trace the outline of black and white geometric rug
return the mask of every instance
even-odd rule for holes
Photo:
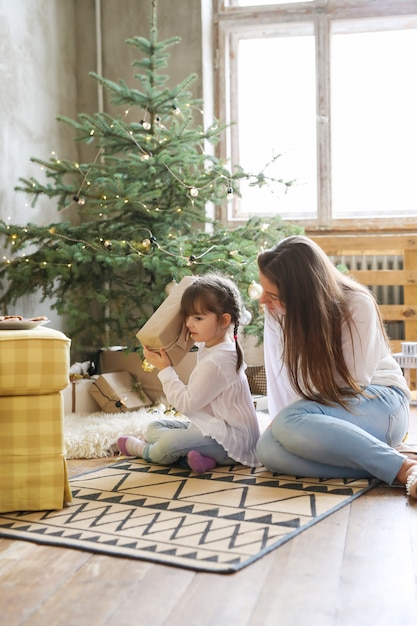
[[[122,557],[136,558],[201,571],[223,573],[235,572],[268,553],[378,484],[376,480],[311,479],[272,474],[264,468],[250,468],[242,466],[219,467],[206,474],[196,475],[190,470],[149,464],[140,459],[125,459],[116,463],[71,479],[73,502],[62,510],[38,512],[16,512],[0,514],[0,536]]]

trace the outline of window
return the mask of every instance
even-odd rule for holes
[[[242,222],[251,215],[280,214],[283,218],[298,222],[309,229],[389,229],[394,227],[415,228],[417,217],[417,189],[414,181],[417,163],[417,0],[319,0],[283,2],[239,0],[216,1],[218,101],[216,116],[231,125],[220,149],[223,157],[251,172],[259,172],[269,163],[264,173],[268,178],[296,181],[288,188],[278,183],[268,184],[261,188],[242,185],[242,197],[233,199],[221,217],[224,221]]]

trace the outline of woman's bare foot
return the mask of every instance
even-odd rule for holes
[[[417,499],[417,462],[413,460],[409,459],[405,459],[396,477],[399,482],[405,485],[407,495],[416,499]]]

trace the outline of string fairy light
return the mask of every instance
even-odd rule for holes
[[[174,258],[180,259],[185,262],[188,267],[194,266],[204,265],[204,257],[219,246],[213,245],[197,255],[193,254],[185,255],[182,249],[177,253],[168,250],[159,244],[156,237],[148,227],[138,228],[149,236],[142,240],[142,245],[146,252],[146,256],[150,256],[158,252]],[[103,248],[111,255],[114,251],[113,242],[109,239],[100,238],[100,247],[83,239],[79,239],[67,236],[57,232],[55,226],[49,229],[50,234],[63,240],[75,243],[80,243],[96,252]],[[21,257],[14,260],[18,262],[22,261],[44,267],[50,266],[57,267],[64,267],[70,270],[74,263],[53,263],[46,261],[35,261],[27,257]],[[240,253],[236,250],[229,250],[230,260],[220,257],[210,260],[210,265],[222,264],[223,267],[229,265],[234,269],[236,266],[236,258]],[[250,298],[254,300],[259,300],[262,290],[261,285],[252,279],[247,288],[247,292]],[[145,256],[143,252],[139,250],[130,241],[122,240],[120,244],[129,248],[139,256]],[[11,259],[3,256],[3,261],[8,264],[12,263]],[[253,259],[247,259],[246,261],[242,261],[242,265],[249,265]],[[10,237],[14,243],[18,237],[15,232]],[[250,323],[251,314],[248,312],[246,323]],[[262,230],[269,226],[265,223]],[[31,232],[25,227],[25,232]]]
[[[180,259],[186,262],[188,266],[202,264],[202,259],[209,253],[218,248],[216,244],[212,245],[198,255],[194,254],[185,255],[181,248],[178,253],[172,252],[161,245],[150,229],[146,227],[138,228],[139,231],[143,231],[149,236],[142,240],[141,246],[147,251],[146,256],[152,255],[152,250],[160,252],[170,257]],[[81,238],[70,237],[57,231],[55,226],[48,229],[51,236],[70,242],[83,244],[83,248],[89,248],[98,253],[103,247],[109,253],[114,252],[113,240],[106,238],[99,238],[100,246]],[[210,262],[214,264],[220,263],[234,265],[239,254],[238,250],[232,250],[228,252],[231,261],[225,258],[219,257]],[[131,251],[139,256],[144,256],[144,252],[140,250],[133,244],[127,240],[118,241],[123,247],[128,247]],[[18,236],[15,232],[8,236],[10,237],[12,247],[17,243]],[[47,263],[51,265],[71,267],[72,264],[64,263]],[[32,261],[27,257],[22,258],[27,262]],[[25,227],[24,232],[26,233],[31,232]],[[171,234],[167,236],[172,239],[174,236]],[[39,264],[36,260],[32,262]],[[4,257],[5,262],[7,257]]]
[[[218,180],[225,180],[227,185],[226,192],[227,201],[233,199],[233,189],[230,183],[230,179],[220,172],[217,177],[198,187],[194,185],[189,185],[176,174],[172,170],[166,163],[162,164],[172,177],[176,179],[182,186],[188,190],[192,203],[198,197],[201,191],[207,187],[212,187]],[[102,145],[98,150],[91,164],[84,175],[78,188],[72,197],[72,201],[76,203],[81,207],[85,207],[87,200],[82,196],[82,192],[85,185],[89,186],[91,183],[87,180],[92,167],[96,163],[103,152],[104,147]],[[122,125],[122,121],[115,120],[110,126],[113,130],[117,124],[129,140],[133,142],[141,154],[141,160],[146,161],[152,158],[153,153],[142,146],[134,135],[133,130],[129,130]],[[148,113],[147,108],[144,112],[144,117],[140,122],[143,129],[147,131],[152,130],[152,124],[145,119]],[[175,116],[181,112],[179,107],[174,103],[170,106]],[[155,116],[155,122],[159,128],[166,129],[162,124],[159,116]],[[188,104],[184,105],[188,108],[195,108],[203,115],[202,110]],[[89,135],[93,137],[95,134],[95,129],[91,127]],[[144,139],[149,142],[153,137],[147,134]],[[125,109],[123,120],[127,117],[130,111]],[[70,203],[61,210],[69,209],[73,204]],[[75,164],[76,168],[82,173],[79,164]],[[140,203],[146,210],[147,206],[140,202]],[[55,160],[58,164],[60,160],[56,158]],[[176,210],[181,213],[181,208]],[[103,217],[102,212],[98,216]],[[167,139],[163,137],[163,142]],[[129,202],[126,198],[125,203]],[[161,210],[158,206],[157,210]]]
[[[198,196],[200,191],[206,187],[211,185],[218,180],[225,179],[228,185],[226,195],[227,199],[229,200],[233,198],[233,189],[230,184],[230,180],[223,174],[219,174],[216,179],[212,180],[198,188],[194,185],[189,185],[179,178],[165,162],[163,165],[172,176],[183,186],[188,189],[191,197],[194,198]],[[136,146],[142,153],[141,159],[145,161],[150,159],[153,155],[152,152],[145,150],[134,136],[132,131],[128,131],[125,127],[121,125],[121,130],[125,132],[127,136]],[[139,122],[146,131],[151,130],[152,126],[150,122],[147,122],[144,118]],[[180,109],[174,103],[171,106],[175,115],[180,114]],[[161,123],[160,117],[156,115],[155,120],[159,127],[165,128]],[[203,111],[193,106],[201,113],[203,114]],[[125,118],[127,114],[130,111],[125,111]],[[152,137],[147,136],[148,142]]]
[[[85,241],[87,240],[77,238],[73,238],[58,232],[56,232],[56,229],[57,228],[53,227],[49,229],[49,233],[54,236],[58,237],[61,239],[75,243],[83,243],[85,247],[86,247],[90,248],[97,252],[101,249],[97,247],[90,242]]]
[[[141,243],[134,244],[128,241],[119,242],[122,246],[126,247],[139,256],[151,255],[157,252],[185,261],[188,266],[203,264],[205,256],[219,246],[213,245],[198,255],[194,254],[185,255],[181,249],[179,254],[163,248],[149,228],[140,228],[149,235]],[[230,201],[233,197],[233,189],[230,177],[221,172],[215,172],[215,177],[198,186],[189,184],[176,173],[165,163],[161,164],[176,181],[187,190],[192,201],[199,196],[200,192],[208,187],[212,187],[219,181],[224,181],[226,189],[226,199]],[[59,232],[53,227],[49,231],[54,237],[73,243],[79,243],[95,252],[105,249],[110,254],[117,253],[117,247],[110,238],[100,238],[99,244],[74,237],[70,237]],[[88,201],[88,196],[84,198],[83,191],[85,186],[92,184],[88,179],[92,168],[103,155],[104,146],[100,146],[92,162],[86,170],[76,191],[72,197],[72,201],[80,207],[84,207]],[[121,130],[140,152],[142,161],[149,160],[153,155],[151,151],[140,143],[132,128],[128,129],[122,124],[122,120],[116,120],[111,126],[112,130],[117,124]],[[219,257],[209,262],[213,264],[219,263],[232,265],[236,263],[237,250],[229,251],[230,259]],[[140,124],[144,131],[149,132],[152,128],[152,124],[146,118],[149,112],[145,109]],[[110,205],[113,199],[102,194],[100,206]],[[160,116],[154,116],[154,121],[158,129],[166,130],[162,124]],[[173,102],[171,108],[172,114],[176,116],[180,114],[182,110]],[[184,109],[195,109],[204,114],[202,110],[195,106],[185,103]],[[150,212],[149,206],[138,200],[134,200],[147,211]],[[172,207],[165,209],[158,206],[152,209],[158,212],[172,210]],[[150,133],[143,136],[144,142],[150,142],[153,137]],[[72,263],[53,263],[52,265],[71,267]],[[73,164],[79,172],[83,174],[81,166],[77,163]],[[89,133],[92,138],[95,134],[95,129],[91,128]],[[205,174],[212,175],[213,169],[207,169]],[[176,207],[175,211],[180,213],[184,210],[180,207]],[[11,237],[13,246],[16,242],[17,236]],[[25,262],[36,262],[25,256]],[[125,110],[124,119],[129,114],[129,110]],[[122,201],[126,204],[130,201],[126,198]],[[115,198],[120,201],[120,196],[116,194]],[[99,217],[103,217],[103,212],[99,212]],[[63,208],[69,208],[72,203]],[[56,157],[56,163],[60,162]],[[142,249],[138,249],[141,244]]]

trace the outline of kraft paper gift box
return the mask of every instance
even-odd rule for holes
[[[111,349],[104,349],[100,352],[99,363],[99,371],[103,373],[127,371],[134,376],[147,396],[155,403],[159,402],[164,396],[162,385],[158,377],[158,369],[151,372],[145,371],[142,366],[142,358],[139,352],[135,351],[132,352],[122,348],[117,350]],[[188,383],[189,377],[196,364],[197,358],[197,350],[188,352],[175,369],[180,379],[184,384]]]
[[[100,407],[97,402],[90,393],[90,388],[95,378],[81,378],[76,380],[71,381],[69,386],[61,392],[64,400],[64,411],[65,415],[72,413],[92,413],[100,411]]]
[[[97,377],[90,386],[90,393],[100,407],[102,411],[110,413],[127,412],[150,406],[152,403],[148,396],[140,389],[136,388],[138,384],[128,371],[103,374]]]
[[[173,366],[177,365],[186,355],[192,347],[194,343],[185,326],[183,318],[180,311],[180,305],[182,296],[186,288],[192,284],[196,279],[194,276],[186,276],[172,290],[168,296],[162,303],[136,335],[139,341],[144,345],[152,349],[158,350],[162,348],[166,351]]]

